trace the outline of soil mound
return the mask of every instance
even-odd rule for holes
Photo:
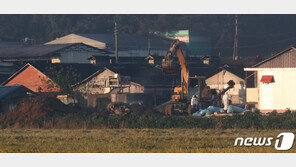
[[[36,98],[25,99],[21,100],[14,108],[12,111],[8,112],[2,114],[1,119],[2,125],[13,126],[14,124],[21,123],[25,123],[35,121],[37,121],[41,119],[51,118],[52,116],[61,115],[65,115],[65,114],[73,111],[74,110],[57,99],[53,97],[34,97]]]

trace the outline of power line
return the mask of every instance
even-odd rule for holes
[[[115,20],[114,24],[114,28],[115,42],[115,53],[116,63],[118,63],[118,33],[117,24]]]

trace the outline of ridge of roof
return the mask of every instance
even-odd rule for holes
[[[14,73],[7,79],[3,82],[2,82],[0,86],[5,86],[5,84],[6,84],[16,76],[24,70],[29,66],[33,66],[29,63],[26,64]]]
[[[215,70],[207,75],[206,78],[207,79],[222,71],[223,70],[225,70],[243,79],[244,77],[244,73],[243,66],[227,66],[229,67],[223,66],[218,67],[216,70]],[[236,70],[240,70],[240,72],[238,71]]]
[[[97,50],[106,54],[111,54],[113,53],[109,51],[104,49],[100,49],[83,43],[70,43],[66,44],[47,44],[37,45],[25,46],[19,45],[21,46],[16,46],[0,47],[0,58],[16,58],[33,57],[38,58],[47,57],[51,54],[55,52],[58,52],[62,50],[73,46],[80,45],[81,45]],[[31,53],[33,52],[34,54]]]
[[[105,67],[104,67],[100,69],[99,69],[94,73],[89,76],[81,81],[82,82],[79,82],[72,86],[74,87],[74,88],[88,81],[99,74],[105,71],[106,70],[110,70]]]
[[[296,49],[294,46],[290,46],[290,47],[284,49],[265,59],[256,64],[251,67],[252,68],[258,67],[260,65],[264,64],[264,63],[273,59],[283,54],[284,53],[293,49]]]
[[[23,71],[30,66],[39,72],[43,75],[50,79],[51,81],[52,79],[45,74],[43,70],[43,72],[31,64],[29,63],[28,63],[26,64],[17,71],[10,76],[9,78],[2,83],[1,84],[0,86],[5,86],[5,84],[6,84],[14,78]],[[54,80],[53,82],[56,84],[56,83]]]
[[[144,48],[146,49],[148,45],[148,36],[141,35],[137,34],[118,34],[118,39],[119,47],[122,48],[132,47],[135,48],[139,47]],[[77,35],[86,38],[106,43],[109,47],[113,47],[114,43],[114,34],[104,33],[97,33],[99,34],[93,33],[78,33],[74,35]],[[169,47],[171,43],[173,40],[171,39],[158,36],[150,36],[151,46],[151,48],[162,48],[169,49]]]
[[[54,67],[54,69],[59,69],[63,68],[70,67],[77,70],[77,73],[81,75],[81,80],[84,80],[90,76],[93,75],[93,71],[94,71],[101,68],[90,64],[72,64],[48,63],[43,63],[33,64],[27,63],[19,69],[14,73],[7,79],[2,83],[0,84],[3,86],[6,84],[16,76],[30,66],[38,71],[55,82],[56,84],[56,81],[55,81],[49,77],[47,71],[47,67]],[[80,69],[83,68],[85,69]]]

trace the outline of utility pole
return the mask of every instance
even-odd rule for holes
[[[115,55],[116,63],[118,63],[118,33],[117,24],[115,20],[114,30],[115,40]]]
[[[150,33],[149,31],[148,38],[148,55],[150,55],[151,46],[150,37]]]
[[[234,39],[233,54],[233,60],[237,60],[238,58],[238,54],[237,56],[238,50],[238,17],[239,16],[235,15],[235,32]]]

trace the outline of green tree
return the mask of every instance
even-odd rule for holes
[[[55,83],[59,85],[60,89],[60,93],[69,94],[71,94],[73,90],[73,85],[74,85],[80,81],[81,81],[81,76],[77,70],[70,65],[71,66],[50,66],[46,68],[45,74],[51,78]],[[48,83],[48,87],[52,87],[53,84],[52,83]]]

